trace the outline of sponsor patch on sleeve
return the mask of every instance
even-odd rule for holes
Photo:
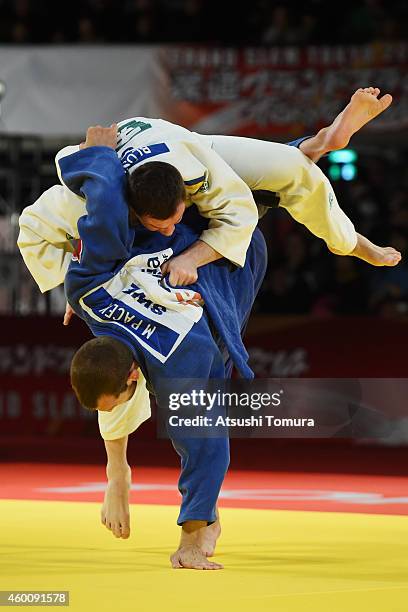
[[[162,154],[170,152],[169,147],[164,143],[159,143],[137,148],[129,147],[121,154],[120,158],[122,165],[124,169],[129,171],[131,168],[145,160]]]

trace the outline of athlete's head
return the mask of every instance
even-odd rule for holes
[[[135,392],[139,374],[138,367],[130,350],[125,344],[109,336],[99,336],[83,344],[73,357],[70,370],[72,387],[79,401],[86,409],[93,410],[110,411],[116,406],[129,400]]]
[[[157,231],[167,236],[173,235],[175,224],[180,222],[184,213],[186,195],[184,181],[178,170],[169,163],[155,161],[146,163],[134,170],[129,177],[127,187],[127,200],[131,211],[142,224],[150,231]]]

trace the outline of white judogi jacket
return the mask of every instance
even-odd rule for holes
[[[184,128],[159,119],[135,118],[118,123],[119,135],[117,153],[124,167],[130,172],[138,166],[149,161],[165,161],[175,166],[180,172],[185,182],[188,198],[186,205],[196,204],[200,214],[210,220],[209,228],[202,233],[201,239],[225,257],[240,266],[244,266],[247,249],[258,220],[258,211],[249,188],[218,154],[212,149],[209,141],[206,137],[195,134]],[[72,255],[71,238],[78,238],[77,219],[86,213],[84,201],[62,185],[51,187],[32,205],[24,209],[19,220],[20,226],[18,245],[27,266],[42,292],[52,289],[62,283]],[[79,147],[66,147],[56,155],[57,172],[61,179],[58,162],[61,157],[76,152]]]
[[[101,437],[105,440],[115,440],[129,435],[135,431],[139,426],[151,416],[151,410],[149,393],[146,388],[146,381],[141,371],[139,369],[139,376],[135,392],[131,399],[124,403],[117,406],[109,412],[104,412],[98,411],[98,421]]]

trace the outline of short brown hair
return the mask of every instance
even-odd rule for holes
[[[135,360],[131,351],[125,344],[109,336],[98,336],[82,345],[72,359],[70,371],[71,385],[80,403],[89,410],[96,410],[99,397],[103,395],[112,395],[116,397],[127,388],[127,380],[132,364]]]
[[[133,171],[128,178],[126,193],[127,201],[131,211],[139,216],[148,215],[156,219],[165,220],[172,216],[176,211],[178,205],[186,199],[186,193],[183,179],[179,171],[172,165],[168,163],[155,161],[157,162],[147,162]]]

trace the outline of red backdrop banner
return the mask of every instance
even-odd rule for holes
[[[394,104],[385,114],[365,129],[363,137],[386,132],[396,135],[407,124],[408,94],[404,84],[408,65],[408,45],[404,43],[377,43],[369,45],[350,46],[292,47],[220,48],[185,45],[176,45],[158,50],[162,77],[156,81],[155,99],[161,116],[198,132],[281,138],[283,140],[315,131],[332,121],[356,89],[370,85],[377,86],[394,95]]]
[[[0,318],[1,339],[0,352],[0,435],[45,436],[52,437],[77,435],[98,437],[96,415],[83,410],[75,399],[69,384],[69,366],[73,352],[85,341],[91,337],[85,325],[76,319],[67,327],[63,327],[60,318],[10,318]],[[408,320],[358,318],[254,317],[248,329],[246,341],[250,356],[250,363],[258,377],[398,378],[408,376],[406,353],[408,342]],[[154,436],[154,427],[149,425],[145,431]]]

